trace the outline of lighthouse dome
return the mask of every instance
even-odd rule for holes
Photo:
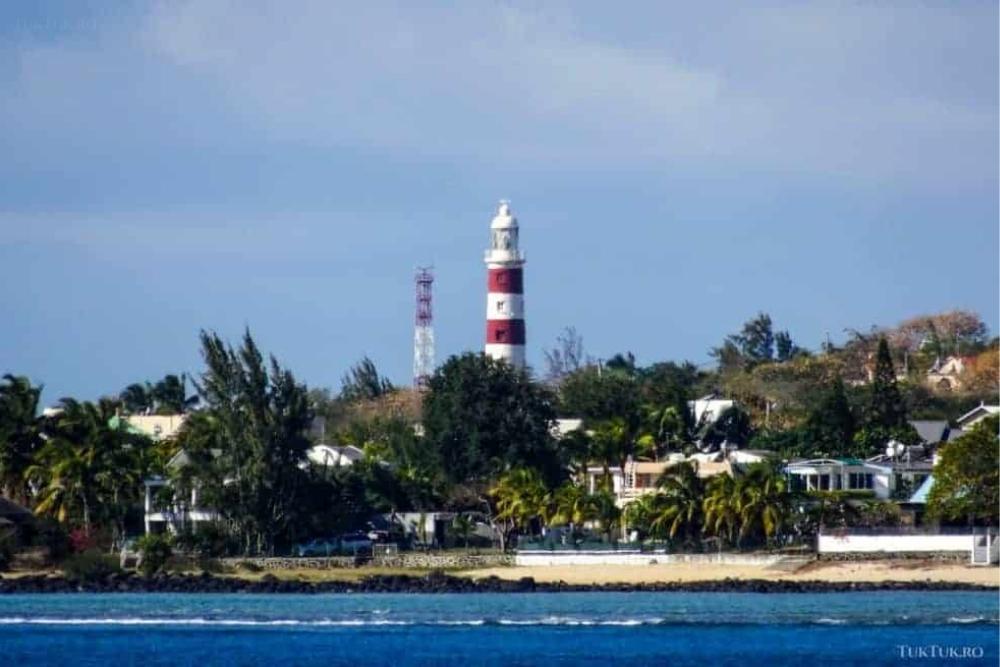
[[[503,229],[516,228],[518,225],[516,217],[512,214],[509,201],[501,200],[498,205],[497,212],[491,223],[491,229]]]

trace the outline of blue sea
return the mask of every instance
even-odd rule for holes
[[[875,592],[810,594],[644,593],[412,594],[246,595],[130,594],[0,595],[0,665],[144,666],[333,665],[631,665],[839,665],[941,664],[998,665],[998,597],[996,592]]]

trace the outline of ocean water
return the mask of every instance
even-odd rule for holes
[[[0,595],[0,665],[144,666],[331,665],[741,665],[853,665],[932,664],[998,665],[998,595],[994,592],[875,592],[810,594],[626,593],[259,595],[118,594]]]

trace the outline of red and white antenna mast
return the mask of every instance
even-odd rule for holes
[[[434,369],[434,344],[432,298],[432,288],[433,278],[432,267],[419,267],[415,275],[416,305],[414,340],[414,360],[413,364],[414,384],[415,388],[426,388]]]

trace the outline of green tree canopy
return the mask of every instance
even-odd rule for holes
[[[943,445],[940,451],[940,459],[933,472],[934,480],[928,499],[928,512],[933,516],[952,521],[965,521],[995,526],[1000,516],[1000,456],[998,452],[998,432],[1000,421],[996,415],[979,422],[970,432]]]
[[[342,379],[342,386],[340,394],[340,399],[347,402],[351,402],[363,400],[372,400],[393,392],[395,388],[387,378],[380,376],[373,361],[366,356],[346,373]]]
[[[240,348],[236,351],[213,333],[201,332],[202,352],[207,368],[197,385],[206,405],[204,420],[215,432],[204,439],[219,446],[219,456],[211,456],[220,474],[212,475],[217,484],[204,492],[236,529],[246,553],[272,553],[277,543],[286,538],[295,518],[305,473],[300,466],[310,445],[306,433],[312,418],[306,387],[296,381],[292,373],[280,366],[273,356],[267,364],[248,330]]]
[[[34,454],[43,446],[42,423],[38,413],[42,386],[33,386],[28,378],[6,374],[0,387],[0,486],[6,496],[21,502],[28,502],[29,490],[24,474],[31,464]]]
[[[821,398],[818,404],[808,415],[804,431],[804,435],[812,456],[828,456],[832,457],[846,455],[850,452],[856,430],[856,422],[848,400],[843,381],[838,377]]]
[[[553,485],[565,475],[565,463],[559,453],[552,434],[555,417],[555,397],[545,388],[532,382],[526,374],[503,362],[476,353],[450,357],[432,376],[423,404],[425,444],[434,454],[447,479],[454,483],[464,483],[494,479],[506,470],[518,467],[532,468],[541,472],[544,479]]]

